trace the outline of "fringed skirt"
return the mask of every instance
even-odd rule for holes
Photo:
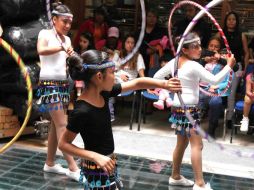
[[[178,134],[185,136],[186,135],[190,136],[190,129],[194,127],[193,126],[189,121],[187,117],[186,117],[183,109],[179,107],[172,107],[171,117],[169,118],[169,122],[172,123],[172,128],[176,129],[175,130],[175,133]],[[192,106],[190,107],[186,107],[187,111],[189,111],[191,115],[194,119],[197,124],[200,124],[199,111],[199,110],[196,106]]]
[[[36,94],[38,98],[37,103],[39,106],[39,111],[42,112],[49,112],[55,110],[55,111],[61,109],[66,109],[70,101],[69,84],[67,80],[62,81],[50,80],[42,80],[40,81],[39,82],[38,89]],[[62,103],[60,105],[60,107],[58,103]]]
[[[110,175],[93,162],[86,160],[82,160],[81,163],[81,173],[80,182],[83,182],[83,176],[85,176],[87,180],[84,184],[84,190],[121,190],[123,186],[118,174],[117,169],[117,164],[114,173]],[[116,157],[115,154],[112,154],[111,158],[116,161]]]

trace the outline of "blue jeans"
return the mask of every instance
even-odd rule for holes
[[[209,122],[208,133],[214,137],[215,131],[218,126],[219,119],[223,109],[222,98],[220,97],[212,97],[205,95],[201,93],[200,92],[199,104],[199,108],[202,110],[208,110],[208,116]]]

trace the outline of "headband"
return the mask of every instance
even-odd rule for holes
[[[106,61],[108,62],[104,62],[100,64],[88,64],[84,63],[83,66],[84,69],[89,69],[98,70],[107,68],[112,67],[116,66],[115,65],[115,63],[111,61]]]
[[[185,44],[189,44],[195,42],[199,42],[200,44],[200,38],[198,37],[188,40],[186,40],[182,43]]]
[[[73,14],[67,13],[60,13],[59,11],[53,10],[52,13],[54,15],[64,16],[73,18]]]

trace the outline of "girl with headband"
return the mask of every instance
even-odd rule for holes
[[[41,30],[38,37],[37,50],[40,58],[41,66],[38,89],[37,94],[39,98],[37,102],[40,112],[48,112],[51,117],[51,125],[48,136],[48,143],[47,158],[43,170],[46,172],[61,174],[65,174],[72,179],[78,181],[80,175],[80,171],[73,157],[67,154],[63,153],[64,157],[68,164],[68,169],[63,168],[60,164],[55,164],[55,157],[59,140],[63,133],[67,124],[67,118],[65,114],[65,110],[68,105],[70,97],[68,89],[68,85],[66,63],[66,58],[74,53],[71,43],[70,38],[66,36],[71,27],[73,15],[67,6],[60,4],[55,4],[54,10],[52,12],[53,17],[52,18],[54,28],[49,30]]]
[[[110,190],[121,189],[121,183],[117,174],[116,163],[116,158],[114,154],[114,142],[110,118],[110,113],[108,103],[110,97],[116,97],[118,94],[132,90],[152,88],[165,88],[174,92],[182,90],[181,88],[179,80],[175,78],[168,80],[161,80],[143,77],[139,78],[123,83],[114,85],[114,62],[110,61],[106,53],[96,50],[90,50],[85,52],[79,57],[75,55],[68,58],[68,66],[70,74],[73,80],[83,80],[85,84],[85,89],[79,97],[75,104],[73,112],[70,114],[67,129],[64,133],[60,141],[59,148],[63,151],[72,155],[82,158],[81,167],[81,173],[87,178],[84,189],[112,189]],[[72,144],[72,142],[76,136],[76,135],[80,133],[85,145],[85,149],[79,148]]]
[[[202,137],[197,134],[195,130],[186,117],[179,101],[178,96],[175,95],[173,101],[172,113],[169,120],[172,124],[172,126],[175,130],[177,135],[177,144],[173,154],[173,164],[172,173],[169,179],[169,184],[176,186],[193,186],[193,190],[211,190],[210,185],[204,182],[202,171]],[[181,82],[182,88],[182,95],[185,105],[187,105],[186,109],[192,116],[198,125],[199,123],[199,112],[198,108],[199,94],[199,82],[201,81],[210,83],[215,85],[222,81],[231,70],[235,63],[235,60],[233,55],[227,58],[227,65],[215,76],[208,71],[197,62],[191,60],[200,59],[201,53],[201,44],[199,36],[194,33],[190,33],[185,38],[181,51],[177,71],[178,71],[177,75]],[[189,142],[191,145],[191,161],[194,172],[195,184],[194,182],[183,177],[180,173],[180,168],[184,152]],[[174,71],[174,65],[175,59],[173,59],[155,74],[154,78],[162,79],[170,74]]]

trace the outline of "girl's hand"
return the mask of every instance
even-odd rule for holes
[[[114,173],[115,167],[115,163],[116,165],[115,161],[108,157],[97,153],[95,153],[94,162],[102,169],[110,175]]]
[[[67,49],[66,53],[70,56],[74,55],[74,51],[72,47],[71,47],[67,48]]]
[[[181,92],[182,88],[180,82],[181,81],[177,78],[171,78],[167,81],[166,88],[164,88],[172,92]]]
[[[120,78],[125,82],[127,82],[129,79],[128,75],[122,74],[121,73]]]
[[[227,59],[227,65],[231,67],[233,70],[234,64],[235,66],[236,61],[234,57],[234,54],[232,54],[229,56],[228,54]]]

